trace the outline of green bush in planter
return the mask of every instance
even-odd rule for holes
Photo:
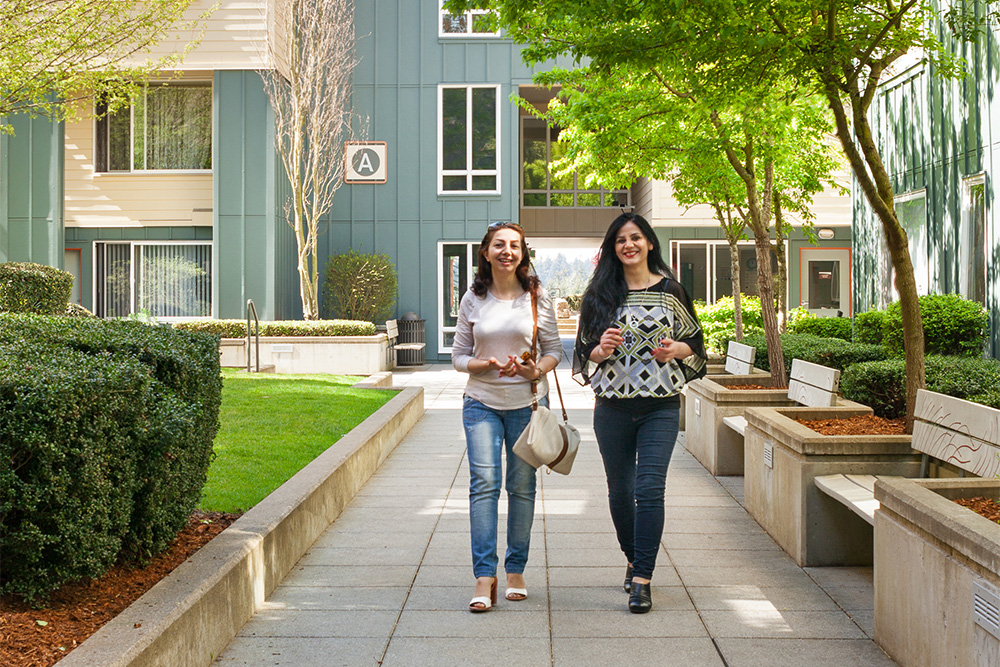
[[[992,359],[932,355],[926,358],[926,388],[932,391],[1000,408],[1000,393],[996,390],[1000,383],[1000,361]],[[876,415],[887,418],[896,418],[906,414],[905,359],[894,358],[886,361],[857,364],[845,370],[841,378],[841,391],[845,398],[870,406]]]
[[[790,373],[793,358],[842,370],[857,363],[887,359],[888,355],[882,347],[877,345],[867,345],[849,342],[839,338],[827,338],[806,334],[787,333],[780,336],[786,372]],[[770,372],[770,363],[768,358],[766,341],[763,333],[756,333],[746,337],[743,342],[756,348],[755,367]]]
[[[352,249],[347,253],[335,255],[329,259],[325,269],[325,286],[328,308],[345,319],[375,322],[385,320],[391,313],[396,300],[397,276],[395,265],[386,253],[360,253]]]
[[[729,340],[735,340],[735,309],[732,297],[723,297],[710,306],[699,306],[696,310],[703,329],[703,334],[706,346],[711,350],[724,355]],[[759,298],[745,295],[741,299],[741,311],[744,337],[763,331],[763,321],[760,302]]]
[[[367,336],[376,334],[376,327],[372,322],[353,320],[314,320],[310,321],[290,320],[281,320],[277,321],[260,321],[259,326],[260,336]],[[173,328],[189,331],[198,331],[215,335],[224,338],[245,338],[247,333],[247,320],[224,320],[206,319],[204,320],[186,320],[173,323]]]
[[[988,313],[982,305],[957,294],[920,295],[919,300],[922,319],[926,354],[980,356],[985,348],[988,326]],[[893,302],[887,309],[883,327],[883,343],[892,355],[903,356],[904,350],[901,309],[899,302]]]
[[[70,273],[43,264],[10,262],[0,264],[0,312],[29,313],[52,315],[64,314],[72,291],[73,277]]]
[[[881,345],[883,341],[883,328],[886,315],[885,311],[877,310],[870,310],[870,311],[855,314],[853,325],[852,338],[854,342],[859,343]]]
[[[162,550],[198,504],[212,454],[212,442],[217,431],[221,386],[217,337],[128,321],[22,315],[0,315],[0,474],[0,559],[5,564],[0,592],[13,592],[35,601],[71,579],[98,575],[118,557],[144,558]]]

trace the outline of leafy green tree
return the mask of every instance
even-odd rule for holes
[[[192,43],[181,42],[175,54],[150,60],[145,53],[171,31],[190,30],[198,26],[199,20],[186,20],[182,14],[194,0],[59,0],[5,0],[0,7],[0,116],[17,113],[61,119],[76,108],[74,103],[97,94],[112,101],[112,110],[126,103],[131,93],[154,72],[179,62]],[[0,131],[11,131],[8,124],[0,123]]]

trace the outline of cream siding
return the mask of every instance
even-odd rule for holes
[[[200,38],[197,46],[187,53],[179,67],[188,70],[247,69],[264,67],[268,61],[266,44],[268,23],[273,21],[274,12],[267,0],[195,0],[185,13],[185,20],[198,23],[197,28],[180,31],[175,30],[150,50],[149,57],[158,58],[183,50],[184,46]],[[216,5],[216,9],[205,19],[198,18]]]
[[[92,106],[82,110],[82,120],[68,121],[65,126],[65,227],[208,226],[212,226],[213,189],[211,172],[111,173],[95,174],[94,150],[95,123],[92,117]],[[195,75],[184,80],[203,78]]]

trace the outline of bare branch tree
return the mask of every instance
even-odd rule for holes
[[[365,130],[352,108],[352,74],[357,61],[355,55],[354,6],[352,0],[286,0],[278,4],[276,32],[267,44],[274,68],[262,72],[266,91],[275,114],[277,150],[290,182],[292,193],[285,207],[286,217],[296,236],[301,301],[305,319],[319,319],[319,274],[317,246],[323,218],[330,211],[336,190],[343,184],[345,142],[359,138]]]

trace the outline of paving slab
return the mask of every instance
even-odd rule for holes
[[[654,608],[648,615],[630,615],[621,586],[625,565],[607,509],[607,486],[592,429],[593,394],[571,382],[562,382],[571,418],[584,436],[572,475],[540,474],[530,557],[525,573],[530,597],[522,603],[503,600],[506,499],[501,497],[498,545],[500,556],[500,601],[492,612],[474,615],[466,610],[474,585],[469,551],[468,472],[461,422],[463,376],[447,367],[426,366],[394,374],[394,385],[424,388],[425,415],[216,660],[219,665],[370,665],[443,666],[498,662],[538,667],[625,664],[667,664],[694,667],[890,666],[894,664],[871,640],[873,597],[871,568],[798,568],[743,509],[743,477],[714,478],[678,443],[668,476],[666,526],[652,588]]]

